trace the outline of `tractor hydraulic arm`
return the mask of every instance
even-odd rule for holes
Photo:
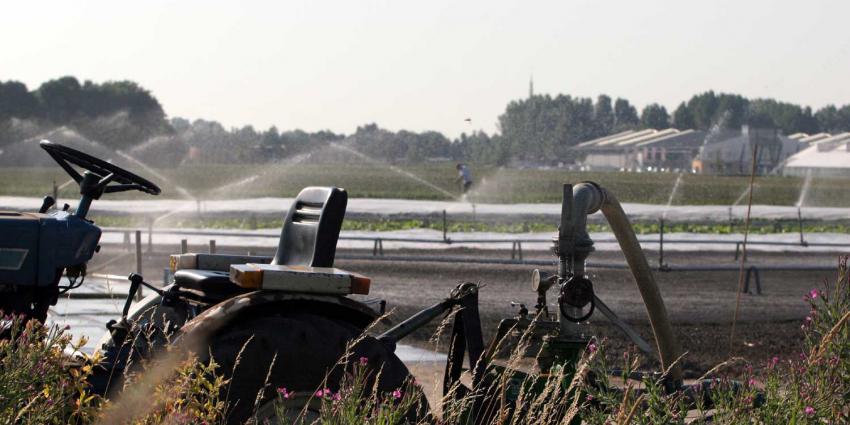
[[[457,305],[462,304],[463,299],[477,293],[477,285],[470,283],[464,283],[455,288],[449,297],[442,301],[422,310],[400,323],[380,335],[377,339],[387,344],[395,344],[400,340],[413,332],[429,323],[436,318],[449,311]]]

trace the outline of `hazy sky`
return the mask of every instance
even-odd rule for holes
[[[657,101],[671,109],[694,93],[710,89],[740,93],[750,97],[769,96],[818,108],[828,103],[850,104],[850,1],[552,1],[253,1],[133,1],[7,1],[0,16],[0,79],[19,79],[33,89],[46,80],[67,74],[96,81],[126,79],[137,81],[156,95],[170,116],[215,119],[230,127],[251,124],[260,129],[276,124],[280,129],[331,130],[348,133],[363,123],[374,122],[391,129],[438,130],[452,136],[478,129],[495,132],[497,118],[510,100],[527,96],[529,77],[533,75],[536,92],[595,96],[600,93],[625,97],[640,106]]]

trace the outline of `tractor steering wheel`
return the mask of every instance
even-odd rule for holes
[[[70,176],[79,186],[84,178],[71,164],[100,177],[103,185],[101,193],[114,193],[132,190],[136,190],[153,195],[157,195],[162,191],[159,187],[146,179],[108,162],[71,148],[53,143],[47,140],[41,140],[40,145]],[[113,182],[118,184],[109,184]]]

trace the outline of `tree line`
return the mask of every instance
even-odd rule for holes
[[[45,129],[61,125],[70,126],[85,136],[119,149],[129,149],[157,163],[175,164],[187,161],[206,162],[254,162],[277,161],[341,140],[372,158],[393,162],[417,161],[436,159],[498,164],[531,164],[569,162],[574,158],[572,147],[584,141],[624,131],[648,128],[711,129],[736,129],[745,124],[776,128],[785,134],[850,131],[850,106],[827,105],[814,112],[810,107],[769,99],[749,99],[739,95],[709,91],[694,95],[670,113],[664,106],[652,103],[639,110],[626,99],[600,95],[596,99],[566,95],[534,95],[510,102],[497,120],[498,131],[493,134],[478,131],[451,139],[436,131],[414,132],[404,130],[393,132],[373,123],[361,126],[348,136],[327,131],[307,132],[300,130],[279,131],[275,126],[263,131],[249,126],[228,129],[216,121],[168,118],[158,100],[147,90],[132,81],[82,82],[69,76],[47,81],[32,91],[18,81],[0,81],[0,146],[32,136]]]
[[[171,128],[166,119],[166,115],[158,100],[148,91],[132,81],[111,81],[96,83],[86,80],[81,84],[75,77],[67,76],[42,83],[37,89],[30,91],[23,83],[16,81],[0,82],[0,142],[13,140],[28,128],[64,125],[74,126],[91,137],[121,148],[130,147],[152,136],[169,132]]]

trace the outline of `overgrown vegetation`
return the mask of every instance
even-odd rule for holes
[[[610,363],[604,351],[604,342],[592,341],[575,369],[561,368],[544,378],[528,378],[520,385],[515,405],[498,403],[490,415],[494,423],[555,423],[568,424],[579,418],[586,424],[704,424],[711,423],[734,424],[793,424],[846,423],[850,418],[850,405],[846,402],[850,388],[850,283],[846,257],[841,262],[836,282],[810,291],[803,299],[812,308],[801,327],[804,348],[796,358],[773,357],[766,365],[752,365],[741,359],[733,358],[713,369],[695,383],[671,391],[666,383],[666,375],[644,375],[642,382],[634,379],[636,368],[642,361],[638,355],[629,351],[620,356],[619,364]],[[373,420],[393,416],[383,404],[381,409],[357,410],[349,406],[361,406],[358,396],[359,375],[353,374],[341,391],[322,398],[321,423],[343,424],[366,423],[404,423]],[[472,393],[456,400],[449,396],[443,399],[443,424],[467,424],[467,414],[481,394]],[[517,368],[528,347],[520,343],[507,362],[508,368]],[[490,389],[497,399],[510,391],[508,380],[497,380]],[[397,419],[403,416],[410,405],[409,401],[391,405]],[[744,373],[735,376],[723,371],[732,363],[743,364]],[[280,397],[287,397],[286,389],[282,389]],[[418,423],[431,423],[430,418]]]
[[[85,343],[84,339],[73,341],[66,328],[55,326],[45,326],[36,321],[22,322],[21,317],[7,315],[2,318],[3,335],[0,339],[0,423],[27,425],[58,424],[107,424],[118,423],[139,425],[158,424],[211,424],[222,423],[227,404],[218,398],[219,390],[227,383],[217,372],[215,362],[204,364],[190,356],[176,363],[164,364],[168,359],[158,359],[145,365],[140,373],[126,376],[125,387],[132,389],[116,400],[107,401],[91,393],[87,381],[100,359],[98,355],[87,357],[69,357],[69,352],[77,352]],[[146,371],[164,367],[172,371],[167,379],[150,384],[145,382]]]
[[[845,423],[850,420],[850,406],[847,402],[850,386],[850,283],[846,257],[841,260],[837,279],[807,292],[803,299],[811,309],[801,326],[802,352],[791,358],[773,357],[767,364],[756,365],[735,357],[708,372],[704,379],[671,391],[664,375],[645,375],[642,381],[635,380],[635,368],[643,361],[631,350],[620,356],[605,355],[605,341],[591,341],[576,367],[555,368],[549,376],[527,379],[516,394],[516,406],[498,402],[491,413],[494,423],[571,423],[576,417],[589,424],[780,423],[798,424]],[[5,316],[11,338],[0,341],[0,418],[4,423],[40,424],[45,423],[177,423],[221,423],[226,416],[227,402],[217,397],[228,382],[217,375],[215,364],[203,365],[191,358],[178,364],[176,373],[147,393],[143,407],[118,401],[107,402],[89,394],[84,383],[92,368],[84,362],[69,369],[62,349],[77,347],[60,327],[46,328],[32,321],[24,326],[18,318]],[[385,394],[366,387],[371,371],[365,367],[369,359],[361,358],[346,374],[337,392],[321,387],[307,397],[318,401],[318,424],[391,424],[414,423],[465,424],[480,394],[473,392],[456,398],[451,394],[442,400],[441,419],[424,414],[412,420],[422,397],[414,382]],[[297,397],[282,384],[277,393],[278,424],[309,423],[303,415],[291,414],[287,401]],[[505,365],[509,368],[517,368],[530,347],[521,340]],[[495,379],[490,388],[496,395],[508,391],[508,379]],[[143,373],[128,383],[129,388],[144,380]],[[729,370],[744,370],[735,376]],[[136,409],[120,410],[129,405]]]

